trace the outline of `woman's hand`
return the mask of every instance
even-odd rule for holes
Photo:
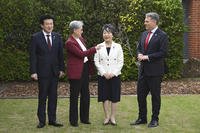
[[[96,50],[102,49],[100,48],[103,47],[103,45],[99,44],[96,46],[95,45]]]
[[[104,77],[108,80],[114,77],[115,75],[111,73],[106,73],[105,72]]]

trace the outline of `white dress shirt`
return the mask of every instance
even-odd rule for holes
[[[156,27],[152,30],[151,31],[152,34],[150,36],[148,42],[150,41],[153,35],[158,28],[158,26]]]
[[[49,36],[49,38],[52,46],[52,40],[51,33],[46,33],[43,29],[43,33],[45,37],[45,39],[48,45],[47,36],[48,34]]]
[[[83,51],[84,51],[88,50],[86,48],[79,38],[75,38],[75,39],[78,43]],[[88,61],[88,58],[86,57],[84,57],[84,63]]]

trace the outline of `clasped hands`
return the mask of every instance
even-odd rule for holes
[[[107,80],[113,78],[115,75],[111,73],[106,73],[103,75]]]
[[[138,59],[140,61],[149,60],[149,59],[148,55],[138,54],[137,60]]]

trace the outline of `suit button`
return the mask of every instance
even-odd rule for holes
[[[109,64],[106,65],[109,66]]]
[[[109,59],[106,60],[109,61]]]

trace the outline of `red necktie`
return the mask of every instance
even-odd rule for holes
[[[51,46],[52,46],[49,38],[50,36],[51,35],[46,35],[47,37],[47,42],[49,50],[51,50]]]
[[[150,36],[152,32],[150,31],[147,36],[145,42],[144,49],[146,50],[148,45]]]

